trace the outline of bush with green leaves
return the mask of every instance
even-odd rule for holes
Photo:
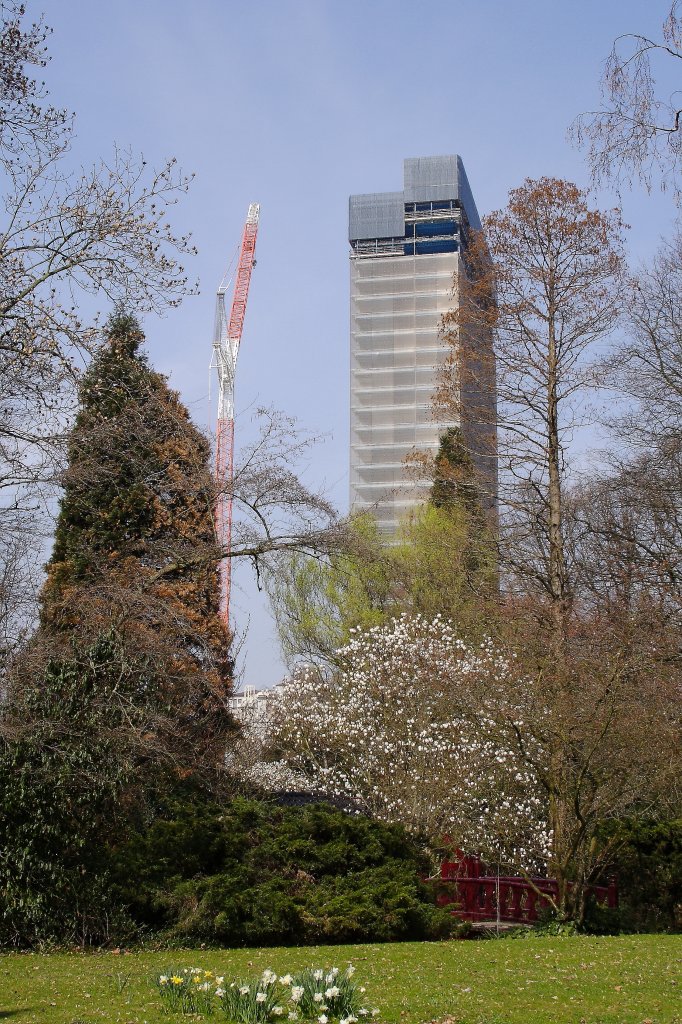
[[[125,928],[125,913],[110,901],[106,876],[104,842],[119,827],[119,799],[132,771],[133,752],[126,740],[131,738],[124,726],[137,717],[134,693],[139,683],[141,666],[122,662],[116,636],[111,634],[84,648],[74,644],[69,655],[47,663],[39,685],[14,691],[16,700],[11,709],[13,732],[0,738],[0,945],[29,946],[48,941],[87,942],[107,940],[108,930]]]

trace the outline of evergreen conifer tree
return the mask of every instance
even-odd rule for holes
[[[140,350],[144,337],[134,316],[118,311],[108,322],[105,342],[83,378],[79,413],[71,435],[53,551],[42,596],[40,640],[53,659],[74,641],[90,644],[113,630],[132,660],[145,663],[143,691],[138,696],[157,707],[161,741],[181,764],[198,765],[206,756],[220,762],[231,723],[228,709],[232,671],[227,632],[219,616],[219,582],[213,514],[215,495],[209,464],[210,447],[163,376],[153,371]],[[171,565],[178,570],[157,576]]]
[[[234,726],[229,710],[231,675],[229,638],[219,616],[219,585],[213,521],[214,487],[209,467],[210,447],[162,376],[152,371],[140,349],[143,337],[135,318],[118,312],[109,322],[105,342],[83,378],[80,411],[70,438],[54,547],[42,593],[40,627],[7,678],[0,727],[0,888],[5,902],[0,913],[0,942],[26,946],[52,939],[61,942],[106,941],[112,927],[125,927],[125,909],[111,901],[108,866],[112,849],[125,837],[131,820],[151,820],[159,796],[180,787],[215,791],[224,775],[225,750]]]
[[[490,523],[481,499],[481,491],[472,458],[459,427],[449,427],[441,435],[439,449],[435,458],[435,468],[429,501],[430,506],[458,526],[461,534],[456,543],[461,549],[460,568],[464,568],[470,589],[480,595],[488,593],[497,586],[497,562]]]
[[[437,508],[447,508],[458,504],[471,515],[479,516],[482,512],[473,462],[465,444],[460,427],[449,427],[441,435],[438,452],[435,459],[435,472],[430,497],[431,504]]]

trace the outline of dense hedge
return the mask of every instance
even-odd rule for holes
[[[666,820],[624,820],[612,822],[602,830],[602,837],[616,846],[612,869],[618,879],[619,891],[619,907],[617,912],[605,912],[593,907],[587,922],[589,930],[613,933],[621,930],[632,931],[682,931],[682,819]]]
[[[295,808],[240,798],[225,807],[203,801],[170,800],[149,826],[142,822],[127,842],[115,851],[113,865],[115,903],[126,906],[137,927],[170,941],[228,945],[295,944],[435,938],[450,934],[453,919],[433,905],[433,892],[418,880],[426,865],[419,847],[398,827],[387,826],[319,804]]]

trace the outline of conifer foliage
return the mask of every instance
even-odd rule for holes
[[[434,481],[431,489],[430,500],[432,505],[437,508],[450,508],[459,503],[472,516],[480,519],[482,510],[472,457],[465,445],[461,429],[457,427],[449,427],[441,434],[438,453],[435,458],[434,469]]]
[[[0,944],[26,946],[45,941],[105,942],[112,927],[125,928],[125,909],[111,901],[108,863],[112,850],[125,838],[134,817],[153,820],[158,796],[188,783],[198,792],[218,792],[233,722],[229,712],[231,673],[229,638],[219,616],[219,590],[213,520],[214,487],[209,466],[210,447],[162,376],[152,371],[139,350],[144,337],[135,318],[119,312],[109,322],[105,342],[82,380],[80,411],[71,434],[54,548],[41,598],[41,622],[34,637],[8,675],[0,725]]]
[[[114,630],[126,649],[147,665],[144,691],[158,707],[160,731],[176,757],[195,765],[202,754],[220,759],[231,724],[227,708],[231,676],[228,636],[219,616],[219,587],[213,519],[214,489],[209,463],[209,442],[191,423],[187,412],[161,375],[152,370],[140,350],[144,337],[134,316],[119,311],[108,322],[105,342],[82,381],[80,411],[73,429],[52,558],[42,596],[41,633],[52,656],[75,637],[88,644]]]

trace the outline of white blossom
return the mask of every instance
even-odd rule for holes
[[[490,638],[484,638],[475,646],[466,644],[447,620],[404,615],[387,624],[355,632],[339,654],[344,670],[327,678],[315,667],[304,668],[280,687],[268,707],[268,734],[274,748],[284,752],[281,760],[269,766],[269,779],[293,778],[295,787],[347,799],[372,816],[435,836],[449,835],[460,848],[488,852],[535,870],[546,856],[551,838],[547,823],[545,795],[533,770],[533,759],[542,755],[536,733],[526,723],[542,721],[543,708],[525,706],[525,683],[513,658],[497,648]],[[331,985],[338,971],[334,975],[316,971],[314,977]],[[519,735],[525,743],[521,757]]]

